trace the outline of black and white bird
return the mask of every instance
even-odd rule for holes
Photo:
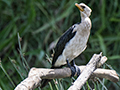
[[[73,77],[74,75],[78,69],[74,62],[74,58],[75,58],[79,55],[85,50],[87,46],[87,42],[90,34],[91,25],[91,21],[89,17],[90,16],[92,11],[88,6],[83,3],[78,4],[76,3],[75,5],[79,10],[81,14],[81,23],[79,23],[75,24],[66,31],[60,38],[57,43],[55,48],[55,52],[53,57],[52,66],[51,68],[56,68],[61,67],[66,64],[70,67],[72,74]],[[81,72],[77,72],[79,76],[80,73]],[[72,63],[70,66],[70,62],[72,62]],[[46,81],[48,80],[44,80],[44,82]],[[73,66],[74,68],[74,69],[72,68]]]

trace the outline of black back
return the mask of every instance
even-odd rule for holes
[[[75,30],[73,33],[73,31],[77,24],[80,24],[78,23],[76,24],[75,24],[66,31],[60,38],[57,43],[55,48],[55,52],[52,63],[52,67],[54,68],[54,65],[57,59],[62,53],[67,43],[75,36],[76,32]]]

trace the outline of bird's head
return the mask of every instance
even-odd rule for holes
[[[86,16],[89,17],[90,16],[92,11],[88,6],[83,3],[78,4],[76,3],[75,2],[75,7],[76,5],[79,10],[80,10],[81,14],[85,16],[86,18]]]

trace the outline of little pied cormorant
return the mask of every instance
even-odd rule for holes
[[[80,10],[81,16],[81,23],[79,23],[75,24],[71,27],[61,36],[56,45],[55,49],[55,53],[53,57],[52,66],[51,68],[54,69],[52,68],[57,68],[62,66],[66,64],[68,65],[68,66],[71,70],[72,75],[70,76],[74,76],[74,75],[77,71],[77,75],[81,74],[80,73],[80,70],[78,68],[75,64],[74,62],[74,58],[75,58],[79,55],[86,49],[87,45],[86,46],[90,33],[91,25],[91,21],[89,17],[90,16],[92,11],[88,6],[83,3],[77,4],[76,2],[75,7],[76,5],[79,10]],[[41,86],[42,87],[44,87],[49,80],[46,79],[41,81],[43,82]],[[71,66],[70,63],[70,62],[72,62]]]

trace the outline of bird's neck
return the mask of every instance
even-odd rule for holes
[[[81,14],[81,23],[83,23],[85,27],[86,28],[90,30],[91,28],[91,22],[90,18],[86,15]]]
[[[81,22],[87,22],[91,23],[91,21],[89,17],[81,17]]]
[[[85,21],[86,18],[90,18],[88,16],[82,13],[81,14],[81,22]]]

